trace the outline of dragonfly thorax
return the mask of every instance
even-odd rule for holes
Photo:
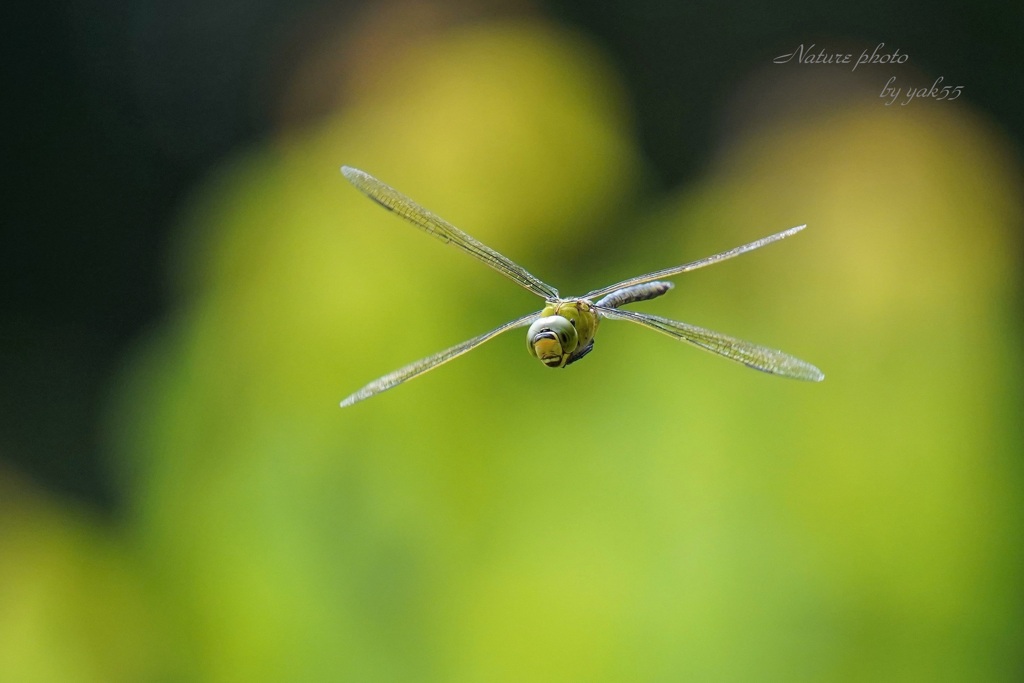
[[[548,367],[562,367],[584,356],[592,347],[599,319],[590,302],[584,299],[549,302],[528,330],[527,340],[529,352]]]

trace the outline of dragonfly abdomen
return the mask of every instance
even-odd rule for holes
[[[673,282],[655,281],[654,282],[639,284],[614,291],[597,301],[595,305],[607,308],[618,308],[624,305],[655,298],[666,293],[674,287]]]

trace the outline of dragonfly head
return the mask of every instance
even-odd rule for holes
[[[578,335],[575,325],[568,319],[560,315],[554,315],[537,319],[530,327],[528,331],[528,345],[530,352],[548,367],[563,367],[578,346]]]

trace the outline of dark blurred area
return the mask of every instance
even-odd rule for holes
[[[289,27],[317,3],[253,2],[158,2],[20,3],[3,27],[4,68],[6,73],[5,262],[1,278],[6,300],[0,323],[2,392],[0,446],[5,458],[45,486],[111,510],[118,498],[99,453],[98,425],[111,378],[124,352],[165,309],[163,248],[184,196],[220,159],[269,133],[273,117],[261,95],[273,85],[274,65],[267,56],[286,45]]]
[[[116,488],[104,473],[96,428],[108,383],[124,350],[164,311],[163,249],[183,196],[225,156],[271,134],[277,116],[266,93],[287,87],[278,60],[308,47],[290,40],[295,28],[324,13],[356,16],[362,3],[284,2],[280,0],[206,3],[151,0],[134,2],[21,3],[4,27],[6,138],[3,291],[0,445],[6,460],[46,486],[107,509],[117,504]],[[716,144],[733,82],[772,55],[816,40],[824,47],[835,35],[869,44],[881,41],[910,55],[913,67],[966,85],[963,98],[986,112],[1019,144],[1024,126],[1024,104],[1014,66],[1024,61],[1021,10],[1012,3],[975,4],[907,2],[827,3],[793,2],[767,7],[744,3],[568,2],[560,0],[526,7],[513,3],[477,7],[480,14],[544,12],[598,42],[621,72],[641,146],[661,186],[670,187],[698,175]]]

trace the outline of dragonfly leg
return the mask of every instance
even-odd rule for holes
[[[572,354],[563,367],[567,366],[582,358],[593,350],[594,342],[593,338],[584,348],[578,349]]]
[[[616,290],[597,301],[595,305],[608,308],[618,308],[624,305],[655,298],[664,294],[673,288],[673,283],[660,281],[640,284]]]

